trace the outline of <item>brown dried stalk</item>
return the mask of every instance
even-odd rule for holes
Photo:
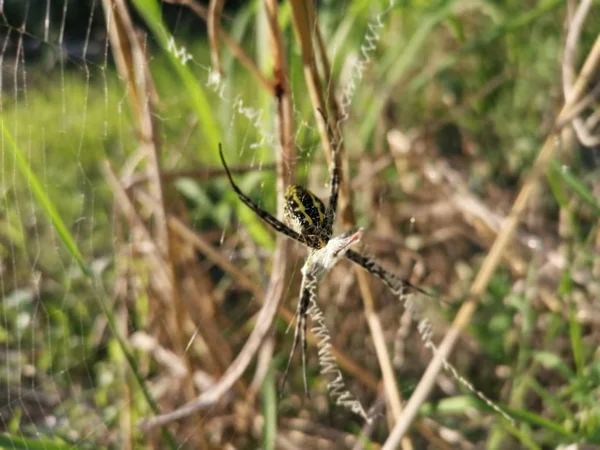
[[[224,0],[211,0],[209,4],[207,26],[208,24],[208,34],[209,38],[211,59],[212,65],[217,72],[222,76],[223,72],[219,50],[220,32],[220,19],[224,4]]]
[[[588,14],[592,4],[592,0],[582,0],[579,5],[569,25],[565,46],[562,71],[563,79],[563,91],[565,99],[565,103],[571,103],[571,97],[575,72],[575,57],[580,34],[586,17]],[[597,146],[600,142],[600,136],[593,136],[583,118],[579,117],[572,118],[572,126],[580,142],[589,147]]]
[[[206,407],[213,405],[229,391],[233,385],[242,375],[256,354],[270,329],[283,296],[287,263],[286,255],[290,243],[284,235],[277,235],[277,246],[273,261],[273,269],[266,295],[265,303],[258,316],[256,325],[240,353],[215,385],[192,401],[175,411],[146,420],[141,426],[145,430],[186,417]],[[284,44],[276,19],[278,6],[276,1],[267,0],[266,5],[272,39],[272,44],[274,59],[274,70],[276,90],[276,96],[280,136],[280,140],[282,151],[277,153],[277,170],[278,212],[283,212],[283,193],[285,185],[285,180],[291,178],[287,171],[289,164],[283,162],[293,161],[293,128],[291,102],[289,86],[286,78],[287,70],[285,63]]]
[[[153,119],[154,101],[156,95],[144,52],[130,18],[128,9],[123,0],[104,0],[103,3],[110,40],[119,73],[126,82],[131,102],[135,115],[138,139],[148,161],[147,166],[150,192],[156,200],[158,206],[153,212],[155,217],[157,246],[161,256],[169,263],[170,297],[174,314],[169,316],[170,326],[176,338],[174,345],[183,356],[187,339],[184,333],[185,309],[181,301],[176,269],[176,255],[171,244],[171,239],[166,220],[166,205],[164,191],[160,175],[161,169],[160,144]],[[186,379],[186,394],[190,399],[195,395],[191,376]],[[191,368],[190,360],[184,357],[189,370]]]

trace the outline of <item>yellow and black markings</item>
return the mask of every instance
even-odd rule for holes
[[[323,228],[325,221],[326,208],[321,200],[311,192],[301,186],[295,185],[291,185],[286,189],[285,198],[285,202],[284,215],[286,223],[295,231],[310,239],[316,239],[320,247],[325,246],[329,238],[328,233]]]

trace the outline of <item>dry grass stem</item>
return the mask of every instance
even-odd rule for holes
[[[569,25],[565,46],[562,69],[563,81],[563,91],[566,104],[573,103],[571,98],[575,73],[575,59],[577,46],[585,18],[588,14],[593,0],[582,0],[579,5]],[[585,145],[589,147],[594,147],[600,143],[600,136],[593,136],[583,118],[579,117],[574,117],[571,123],[580,141]]]
[[[234,361],[228,368],[220,380],[210,389],[191,402],[172,412],[146,420],[141,426],[145,430],[186,417],[203,408],[214,405],[233,385],[241,376],[251,362],[270,329],[283,296],[287,263],[286,255],[289,243],[284,236],[278,235],[277,240],[277,247],[273,260],[273,269],[265,298],[265,303],[259,314],[256,325],[241,351]],[[283,51],[283,43],[279,27],[276,21],[277,13],[277,2],[267,2],[267,7],[272,38],[276,84],[282,88],[277,91],[276,99],[278,106],[278,114],[281,146],[282,152],[278,152],[277,171],[278,212],[283,212],[282,198],[285,185],[285,179],[291,177],[286,171],[288,166],[282,162],[293,160],[293,130],[291,102],[289,95],[289,87],[283,74],[287,73]]]
[[[220,33],[221,33],[220,20],[224,4],[224,0],[211,0],[209,4],[207,20],[211,59],[212,66],[216,72],[222,75],[223,73],[219,49]]]
[[[148,161],[147,167],[150,192],[157,201],[158,206],[154,212],[158,249],[168,263],[171,286],[170,298],[174,313],[171,318],[173,330],[178,330],[175,343],[177,349],[183,356],[187,340],[185,333],[186,312],[181,300],[179,281],[177,277],[176,262],[178,256],[174,251],[166,220],[167,215],[165,194],[160,176],[161,166],[160,144],[153,119],[154,109],[155,91],[148,67],[144,50],[141,45],[130,18],[128,9],[122,0],[104,3],[107,23],[112,23],[109,34],[114,53],[120,55],[115,58],[120,62],[117,66],[122,77],[128,81],[129,87],[134,88],[134,93],[130,97],[136,116],[139,141]],[[185,392],[189,399],[196,395],[192,380],[189,376],[185,382]],[[184,356],[190,374],[191,372],[191,362]]]
[[[277,312],[282,296],[284,284],[284,272],[275,269],[271,277],[264,304],[258,316],[255,327],[238,355],[216,384],[192,401],[175,411],[144,420],[141,424],[142,430],[147,431],[153,428],[187,417],[202,409],[212,407],[227,393],[248,367],[270,329]],[[275,253],[274,268],[278,264],[285,268],[284,258],[279,246]]]
[[[230,361],[229,357],[231,350],[226,340],[221,337],[220,331],[210,319],[212,312],[206,312],[205,303],[200,302],[200,308],[204,310],[195,315],[197,308],[191,307],[193,317],[202,337],[208,348],[213,361],[217,363],[217,374],[221,374],[228,365]],[[127,219],[132,229],[137,229],[145,242],[152,242],[150,234],[142,220],[139,216],[122,185],[117,180],[108,163],[104,166],[105,178],[112,189],[116,199],[116,203],[120,208],[123,214]],[[170,307],[170,287],[171,281],[168,275],[168,265],[154,246],[148,257],[153,264],[152,271],[154,275],[163,273],[163,282],[160,277],[152,276],[150,284],[155,288],[166,307]],[[197,278],[189,276],[187,280],[193,283],[185,283],[188,287],[187,297],[198,300],[202,297],[199,293],[197,287],[193,282]],[[151,196],[138,190],[135,195],[149,209],[155,209],[154,201]],[[241,393],[245,392],[245,387],[241,381],[235,385]],[[176,339],[170,326],[166,326],[166,330],[172,340]],[[190,322],[186,320],[184,325],[188,331]],[[192,375],[188,366],[186,373]],[[185,355],[189,354],[184,350]]]
[[[278,22],[278,3],[274,0],[265,0],[265,6],[270,35],[270,44],[273,56],[274,99],[277,106],[277,121],[274,125],[279,131],[279,141],[282,151],[277,153],[277,192],[280,194],[278,198],[278,212],[280,218],[283,214],[283,194],[287,185],[295,181],[295,168],[294,164],[296,153],[294,143],[294,132],[293,109],[288,73],[283,35]]]

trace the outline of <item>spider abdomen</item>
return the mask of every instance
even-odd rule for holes
[[[325,229],[325,219],[327,211],[322,201],[315,195],[307,189],[301,186],[295,185],[290,185],[286,190],[285,196],[284,217],[286,224],[295,231],[305,237],[311,246],[315,246],[320,248],[326,245],[331,233]]]

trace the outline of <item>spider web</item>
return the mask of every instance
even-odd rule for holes
[[[118,372],[110,367],[110,339],[94,297],[103,293],[90,286],[72,253],[67,250],[40,202],[36,189],[36,183],[61,217],[90,268],[102,278],[110,280],[109,267],[117,251],[110,240],[111,228],[110,194],[103,185],[98,163],[107,156],[121,162],[133,141],[128,134],[129,120],[123,110],[123,92],[112,70],[99,2],[47,1],[1,2],[1,61],[0,104],[3,127],[0,183],[2,195],[0,289],[2,299],[0,385],[0,428],[14,436],[13,448],[29,447],[27,438],[54,439],[76,446],[107,443],[112,420],[124,404],[112,403],[111,387]],[[24,159],[32,174],[32,178],[23,175],[18,159]],[[1,443],[3,448],[11,448],[10,441]],[[12,137],[15,148],[10,152],[9,141]]]
[[[135,387],[107,319],[97,301],[100,296],[116,314],[118,330],[128,336],[133,346],[157,355],[162,348],[152,338],[152,324],[146,313],[152,304],[145,295],[131,296],[131,292],[141,293],[122,275],[136,269],[132,252],[123,248],[124,236],[123,223],[115,220],[114,200],[101,169],[103,160],[109,160],[115,172],[131,174],[141,159],[128,105],[128,92],[115,71],[101,1],[31,0],[24,2],[0,1],[2,46],[0,56],[2,62],[0,113],[4,127],[0,173],[3,212],[0,216],[0,293],[2,300],[0,330],[0,427],[16,438],[56,438],[76,447],[115,445],[133,434],[131,411],[148,414],[141,391]],[[251,167],[241,186],[270,211],[275,211],[274,178],[268,166],[277,147],[272,122],[273,113],[249,83],[238,81],[239,71],[228,74],[231,81],[214,79],[207,50],[190,38],[190,29],[199,24],[183,6],[160,4],[174,37],[169,50],[191,69],[210,94],[210,101],[222,118],[224,134],[232,134],[227,151]],[[220,237],[226,255],[237,266],[255,265],[254,272],[268,265],[270,241],[261,226],[248,227],[250,213],[239,208],[233,216],[219,200],[227,192],[225,183],[207,187],[189,176],[175,179],[173,186],[188,203],[192,223],[199,226],[211,220],[225,229]],[[161,142],[168,149],[163,166],[173,171],[205,163],[198,139],[198,124],[187,109],[186,99],[177,82],[164,82],[173,76],[157,50],[157,41],[149,34],[144,38],[151,55],[151,68],[159,89],[160,105],[155,116],[162,129]],[[298,150],[299,179],[325,199],[327,168],[320,147],[311,109],[299,90],[294,91],[295,144]],[[69,231],[97,283],[91,283],[45,211],[31,177],[25,176],[18,161],[22,157]],[[223,333],[236,334],[257,309],[256,303],[244,297],[243,306],[235,305]],[[352,64],[359,56],[333,56],[334,67],[346,66],[348,97],[360,87],[360,76],[352,80]],[[173,372],[178,365],[177,355],[164,351],[165,362]],[[234,238],[259,244],[236,247],[226,244]],[[297,286],[290,280],[286,299],[296,299]],[[341,269],[338,276],[348,291],[351,282]],[[266,37],[256,32],[256,46],[265,45]],[[14,139],[16,151],[8,151],[8,134]],[[296,261],[296,274],[301,264],[301,253]],[[341,298],[330,291],[325,291],[330,298]]]

